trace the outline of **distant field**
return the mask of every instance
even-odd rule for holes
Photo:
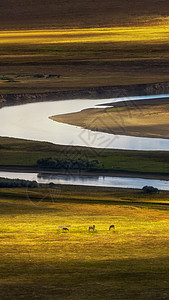
[[[66,187],[60,190],[57,186],[54,190],[37,189],[33,191],[18,189],[1,189],[0,204],[0,235],[1,245],[0,268],[0,290],[2,299],[67,299],[71,300],[86,299],[133,299],[168,299],[169,295],[168,281],[169,271],[168,249],[169,245],[168,235],[169,231],[169,224],[168,205],[160,205],[161,201],[168,203],[169,196],[166,191],[154,196],[145,196],[140,191],[134,190],[91,188],[85,189],[86,195],[81,187],[74,188]],[[62,232],[58,225],[71,225],[69,232]],[[88,226],[96,224],[96,232],[88,232]],[[115,224],[115,231],[107,230],[111,224]],[[133,206],[134,199],[138,200],[137,206]],[[151,201],[159,203],[152,207]],[[102,204],[98,204],[102,198]],[[109,203],[105,200],[109,198]],[[107,205],[111,203],[117,205]],[[146,207],[144,201],[147,201]]]
[[[20,29],[31,28],[67,28],[100,27],[107,27],[135,23],[143,23],[145,20],[150,21],[155,18],[157,19],[169,15],[168,0],[159,1],[147,0],[137,1],[133,2],[132,0],[113,0],[115,1],[107,0],[103,1],[99,0],[95,1],[90,0],[82,1],[84,0],[59,1],[61,0],[49,1],[49,2],[37,0],[35,1],[29,0],[29,6],[26,0],[1,0],[0,13],[0,26],[5,29],[14,28]]]
[[[60,29],[56,28],[52,29],[12,30],[4,30],[0,31],[0,93],[33,93],[55,91],[77,90],[85,88],[102,86],[125,85],[169,81],[169,54],[168,50],[169,24],[169,19],[166,17],[159,19],[153,18],[147,21],[135,25],[108,27],[99,27],[72,29]],[[49,78],[42,75],[53,75]]]
[[[96,28],[68,29],[64,29],[56,30],[58,29],[46,30],[29,30],[7,31],[0,31],[0,44],[34,44],[32,45],[41,44],[48,44],[81,43],[102,43],[131,42],[146,43],[150,44],[164,43],[168,43],[169,33],[169,18],[165,18],[155,24],[151,23],[136,26],[118,27],[105,27]]]
[[[29,6],[26,1],[20,0],[1,0],[0,13],[0,26],[5,29],[14,28],[22,29],[29,28],[66,28],[99,27],[119,25],[134,23],[141,23],[147,20],[155,18],[159,19],[169,14],[168,2],[165,0],[161,1],[145,0],[132,2],[132,0],[113,0],[115,1],[107,0],[103,1],[99,0],[95,1],[89,0],[84,1],[80,0],[78,2],[74,0],[70,1],[63,1],[57,0],[48,2],[37,0],[35,1],[29,0]]]
[[[125,85],[169,81],[169,54],[168,50],[169,22],[169,7],[167,1],[155,1],[149,0],[137,1],[119,0],[93,1],[89,0],[69,1],[37,1],[29,0],[29,6],[26,0],[1,0],[0,11],[0,94],[31,93],[64,91],[102,86]],[[46,77],[36,78],[37,74],[41,75],[56,74],[61,76],[46,79]]]

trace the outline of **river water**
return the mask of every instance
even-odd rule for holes
[[[131,188],[135,188],[140,189],[144,186],[146,185],[153,186],[161,190],[169,190],[169,181],[138,178],[113,177],[111,176],[85,176],[68,174],[68,173],[64,175],[59,175],[43,174],[39,175],[38,173],[28,173],[6,172],[0,172],[0,177],[8,178],[13,179],[23,179],[32,181],[34,180],[38,182],[39,183],[43,183],[48,184],[52,182],[56,184],[78,185],[89,186],[112,187]]]
[[[95,132],[75,126],[56,122],[50,119],[49,116],[80,111],[84,109],[96,107],[99,104],[103,104],[120,101],[146,99],[159,98],[160,96],[145,96],[143,97],[131,97],[94,100],[71,100],[44,102],[8,107],[3,107],[0,111],[0,136],[5,136],[25,139],[30,140],[47,141],[56,144],[66,145],[83,146],[101,148],[117,149],[138,150],[160,150],[169,151],[169,140],[165,139],[146,138],[123,136],[105,133]],[[169,97],[169,95],[160,95],[163,97]]]
[[[97,107],[97,105],[121,101],[160,98],[169,97],[169,95],[157,95],[153,96],[145,96],[118,98],[91,100],[71,100],[44,102],[8,107],[3,107],[0,111],[0,136],[20,138],[30,140],[35,140],[49,142],[56,144],[66,145],[83,146],[99,148],[138,150],[160,150],[169,151],[169,140],[165,139],[146,138],[123,136],[119,136],[119,135],[95,132],[75,126],[59,123],[49,119],[49,116],[80,111],[84,109]],[[0,177],[25,179],[30,180],[35,180],[42,183],[46,183],[53,182],[57,184],[69,184],[113,187],[136,188],[141,188],[145,185],[152,185],[160,189],[169,190],[169,182],[162,180],[154,180],[138,178],[128,178],[105,176],[92,176],[88,177],[84,176],[80,176],[63,175],[38,177],[38,173],[24,173],[0,172]]]

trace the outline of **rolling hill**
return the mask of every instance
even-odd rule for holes
[[[133,23],[141,23],[153,18],[161,18],[169,15],[169,6],[167,0],[145,0],[141,1],[125,0],[107,0],[103,1],[99,0],[57,0],[53,1],[37,0],[0,0],[0,24],[1,30],[8,29],[42,28],[70,28],[109,27],[118,25],[125,25]]]

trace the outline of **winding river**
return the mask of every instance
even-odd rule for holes
[[[8,107],[3,107],[0,111],[0,136],[19,138],[30,140],[35,140],[49,142],[56,144],[92,147],[97,148],[122,149],[131,150],[158,150],[169,151],[169,140],[166,139],[146,138],[123,136],[97,132],[92,131],[75,126],[59,123],[48,118],[53,115],[77,112],[89,108],[93,108],[100,104],[105,104],[115,102],[131,100],[150,99],[169,97],[169,95],[157,95],[153,96],[144,96],[106,99],[92,100],[82,100],[84,99],[44,102]],[[87,177],[73,176],[73,178],[66,176],[61,176],[46,178],[38,178],[36,174],[32,174],[31,180],[36,180],[40,182],[53,182],[61,184],[75,184],[107,186],[127,187],[140,188],[145,185],[152,185],[161,189],[165,189],[169,190],[169,186],[168,181],[155,180],[135,178],[129,178],[102,176]],[[29,179],[30,173],[26,177],[21,173],[11,173],[12,178]],[[4,177],[11,178],[9,173],[4,176],[4,172],[0,172],[0,177]]]
[[[49,119],[49,116],[80,111],[89,108],[93,108],[100,104],[105,104],[120,101],[159,98],[161,96],[145,96],[143,97],[135,97],[93,100],[69,100],[34,103],[10,107],[3,107],[0,111],[0,136],[3,136],[19,138],[30,140],[34,140],[50,142],[56,144],[66,145],[83,146],[101,148],[137,150],[160,150],[169,151],[169,140],[165,139],[147,138],[123,136],[105,133],[96,132],[70,125],[56,122]],[[161,95],[162,98],[169,97],[169,95]]]

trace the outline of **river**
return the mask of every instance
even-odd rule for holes
[[[138,178],[113,177],[111,176],[95,176],[97,175],[89,176],[73,175],[70,173],[66,173],[65,171],[65,175],[44,174],[32,173],[26,173],[8,172],[4,172],[0,171],[0,177],[8,178],[13,179],[23,179],[32,181],[34,180],[40,183],[48,184],[52,182],[52,183],[57,184],[76,185],[91,186],[110,187],[133,188],[141,189],[142,187],[146,185],[153,186],[161,190],[169,190],[169,181],[161,180],[148,179]]]
[[[165,139],[146,138],[123,136],[97,132],[92,131],[75,126],[59,123],[48,118],[53,115],[62,114],[80,111],[84,109],[97,107],[97,105],[121,101],[160,98],[169,97],[169,95],[156,95],[154,96],[145,96],[118,98],[91,100],[73,100],[55,101],[26,104],[17,106],[7,107],[0,108],[0,136],[19,138],[30,140],[35,140],[49,142],[56,144],[66,145],[83,146],[101,148],[135,150],[160,150],[169,151],[169,140]],[[69,184],[113,187],[136,188],[141,188],[145,185],[152,185],[160,189],[169,190],[169,182],[162,180],[154,180],[138,178],[131,178],[104,176],[92,176],[88,177],[66,175],[48,176],[38,177],[38,173],[24,173],[0,172],[0,177],[25,179],[30,180],[36,180],[40,183],[46,183],[53,182],[57,184]]]
[[[50,142],[56,144],[66,145],[83,146],[101,148],[117,149],[138,150],[160,150],[169,151],[169,140],[165,139],[147,138],[123,136],[105,133],[95,132],[75,126],[56,122],[50,119],[49,116],[80,111],[84,109],[97,107],[97,105],[121,101],[158,98],[163,97],[169,97],[169,95],[162,95],[160,96],[131,97],[94,100],[71,100],[44,102],[8,107],[3,107],[0,111],[0,136],[20,138],[30,140],[34,140]]]

